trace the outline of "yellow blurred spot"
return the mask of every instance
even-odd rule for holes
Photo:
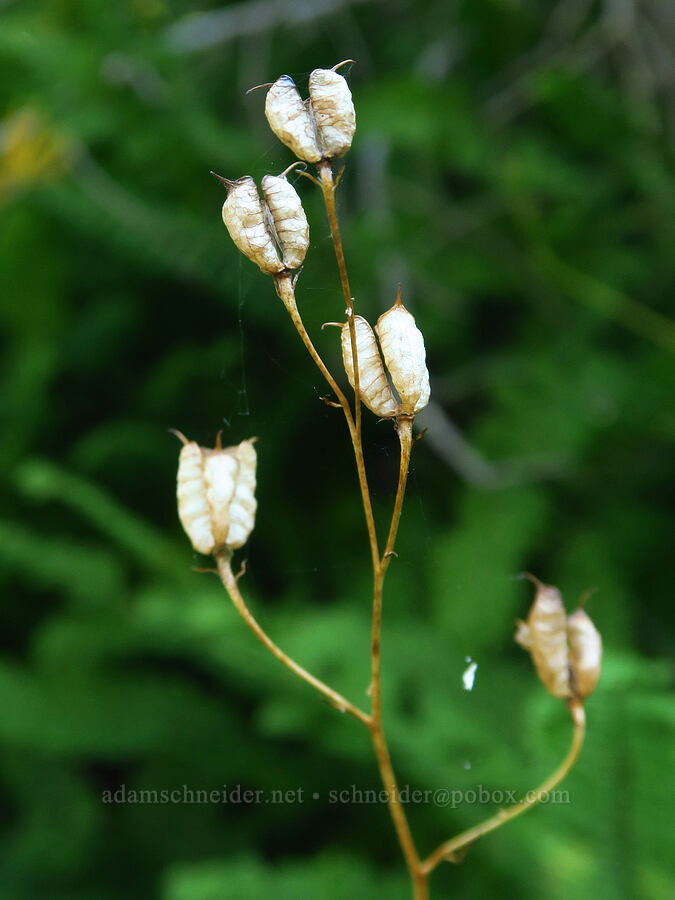
[[[27,106],[20,109],[0,122],[0,204],[16,191],[60,178],[68,169],[72,155],[72,147],[65,138],[54,129],[37,109]]]

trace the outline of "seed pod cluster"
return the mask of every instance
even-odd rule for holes
[[[310,74],[308,87],[310,99],[303,101],[292,78],[286,74],[282,76],[271,86],[266,98],[265,113],[271,129],[282,142],[291,149],[298,158],[307,162],[316,163],[323,159],[332,159],[344,155],[350,148],[356,125],[355,112],[351,93],[345,79],[333,69],[316,69]]]
[[[423,337],[416,325],[414,318],[401,302],[400,287],[395,304],[378,319],[376,330],[393,389],[388,380],[373,330],[367,321],[361,316],[354,317],[361,400],[370,410],[382,418],[390,418],[398,416],[413,416],[421,411],[428,403],[430,394],[429,377],[426,365],[426,354]],[[354,371],[349,321],[342,325],[342,344],[343,362],[350,384],[354,387]]]
[[[557,698],[583,700],[593,692],[599,679],[601,670],[602,645],[601,636],[584,610],[580,608],[568,617],[559,591],[554,587],[535,582],[537,589],[535,599],[526,621],[518,621],[515,641],[531,654],[537,673],[549,692]]]
[[[266,175],[262,181],[263,201],[259,194],[253,178],[247,175],[233,182],[217,176],[226,186],[228,194],[222,208],[223,221],[235,245],[266,274],[277,275],[286,270],[298,268],[302,264],[309,245],[309,229],[307,219],[299,196],[283,173],[279,176]]]
[[[197,443],[188,441],[179,435],[185,441],[179,457],[177,484],[178,513],[181,523],[196,551],[209,555],[224,548],[235,549],[243,546],[254,526],[257,504],[255,498],[256,476],[256,454],[252,438],[232,447],[222,448],[219,439],[214,449],[200,447]]]

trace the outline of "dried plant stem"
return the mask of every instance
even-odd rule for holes
[[[337,397],[344,414],[350,434],[357,468],[359,483],[369,539],[373,568],[379,564],[379,549],[366,472],[360,431],[352,414],[349,403],[320,356],[306,330],[297,306],[291,273],[284,273],[275,279],[277,291],[284,304],[299,335],[310,355]],[[360,402],[356,408],[358,414],[360,408]]]
[[[403,504],[409,468],[412,443],[412,418],[398,419],[397,430],[400,442],[400,458],[399,477],[395,503],[385,550],[374,574],[371,650],[371,696],[372,702],[370,731],[381,776],[387,795],[390,812],[401,848],[413,883],[415,900],[424,900],[428,897],[427,874],[422,872],[420,860],[400,797],[394,771],[392,766],[382,722],[381,683],[381,630],[383,587],[386,573],[392,556]]]
[[[567,755],[558,768],[535,790],[530,792],[526,798],[506,809],[502,810],[482,823],[461,833],[438,847],[422,864],[421,871],[428,875],[444,860],[458,861],[457,854],[481,837],[532,808],[566,776],[578,758],[583,743],[585,732],[585,713],[583,705],[577,701],[572,701],[569,706],[574,728],[572,742]]]
[[[415,900],[425,900],[428,896],[427,875],[421,871],[421,863],[400,797],[383,727],[381,700],[381,638],[382,600],[384,579],[391,559],[401,514],[408,474],[412,441],[412,419],[403,418],[396,422],[401,448],[399,479],[394,509],[385,550],[382,557],[372,551],[377,549],[377,541],[371,541],[374,580],[371,643],[371,736],[381,778],[387,794],[390,812],[413,885]],[[335,188],[330,161],[325,160],[318,164],[319,179],[328,218],[345,301],[349,326],[354,373],[355,413],[355,438],[353,442],[358,467],[363,459],[361,436],[361,405],[359,387],[358,360],[353,304],[335,204]],[[365,496],[362,490],[366,518],[372,517],[372,511],[365,507]]]
[[[348,401],[320,356],[306,330],[298,309],[295,294],[291,272],[285,272],[275,279],[277,291],[285,306],[295,327],[311,357],[336,395],[345,415],[350,432],[354,430],[354,422]]]
[[[355,404],[355,426],[358,444],[361,445],[361,411],[360,388],[356,333],[354,318],[353,301],[347,271],[337,215],[335,200],[335,192],[336,184],[333,178],[331,163],[328,159],[321,161],[318,166],[319,181],[321,188],[328,218],[346,306],[346,314],[348,319],[353,363]]]
[[[371,717],[365,712],[354,705],[340,694],[312,675],[281,650],[267,635],[250,612],[238,588],[237,578],[233,573],[231,566],[232,551],[224,550],[215,555],[219,576],[235,607],[251,630],[262,644],[284,665],[296,675],[309,684],[326,697],[333,707],[342,712],[347,712],[370,728]]]
[[[382,716],[381,709],[381,639],[382,601],[384,580],[392,555],[402,510],[409,468],[412,443],[412,419],[404,418],[397,423],[397,429],[400,441],[400,461],[398,487],[387,542],[384,553],[375,572],[374,584],[371,641],[371,690],[373,729],[377,726],[381,727]]]

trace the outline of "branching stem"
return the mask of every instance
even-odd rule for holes
[[[381,691],[381,628],[384,579],[392,556],[402,510],[409,468],[412,443],[412,418],[405,417],[398,420],[396,425],[400,443],[400,460],[398,484],[394,508],[385,549],[374,574],[371,644],[371,735],[380,773],[387,795],[390,812],[401,848],[413,883],[415,900],[424,900],[428,897],[427,875],[421,871],[420,860],[400,797],[383,727]]]
[[[231,551],[224,550],[216,555],[216,559],[219,576],[235,607],[248,626],[262,644],[284,665],[296,675],[309,684],[326,697],[333,707],[342,712],[347,712],[370,728],[371,717],[365,712],[354,705],[340,694],[312,675],[281,650],[268,636],[248,609],[239,589],[237,579],[231,568]]]
[[[295,281],[289,271],[275,277],[276,288],[306,349],[333,391],[344,414],[354,451],[362,502],[367,526],[373,569],[373,600],[371,638],[371,710],[368,714],[311,674],[282,651],[266,634],[246,606],[231,567],[232,552],[226,549],[216,554],[218,573],[235,607],[260,642],[287,668],[318,691],[338,710],[349,713],[367,727],[370,733],[391,816],[412,883],[414,900],[428,900],[428,881],[433,870],[443,861],[459,861],[463,851],[479,838],[533,807],[567,775],[577,759],[584,739],[585,717],[583,705],[576,700],[569,703],[574,729],[571,747],[561,765],[534,791],[530,791],[524,799],[442,844],[423,861],[419,856],[400,795],[383,726],[381,678],[381,629],[384,580],[394,551],[404,500],[411,458],[413,417],[401,415],[395,422],[400,444],[400,461],[397,491],[384,552],[380,554],[364,460],[361,430],[361,400],[354,309],[340,233],[335,201],[335,186],[330,160],[323,160],[317,165],[319,180],[309,177],[320,186],[325,204],[346,306],[353,362],[355,405],[353,414],[350,404],[316,349],[303,323],[295,298]]]
[[[343,410],[349,431],[356,463],[360,489],[368,533],[373,567],[379,563],[379,549],[366,472],[360,431],[352,414],[349,403],[314,346],[301,318],[296,301],[292,278],[289,272],[275,278],[277,291],[284,304],[299,335],[311,357],[336,395]],[[356,406],[357,418],[360,424],[359,414],[360,403]]]
[[[420,860],[401,800],[388,748],[382,720],[381,689],[381,631],[383,584],[392,554],[401,514],[407,480],[412,442],[412,419],[403,418],[396,423],[401,447],[399,478],[396,499],[385,550],[380,559],[377,540],[370,539],[373,570],[373,602],[371,640],[371,736],[381,778],[387,794],[389,809],[414,888],[414,900],[426,900],[428,895],[427,876],[420,870]],[[355,413],[355,432],[353,442],[358,467],[363,459],[361,436],[361,407],[358,362],[353,302],[346,266],[335,202],[335,188],[330,161],[325,160],[318,164],[318,172],[344,295],[349,326],[354,373]],[[369,496],[361,490],[367,521],[373,519]]]

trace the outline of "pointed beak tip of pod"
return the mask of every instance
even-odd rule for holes
[[[190,443],[184,434],[180,431],[176,429],[170,428],[169,427],[168,432],[172,434],[178,438],[184,446]]]
[[[273,86],[275,82],[268,82],[266,83],[262,83],[254,86],[248,89],[245,93],[246,96],[260,89],[265,88],[269,88]]]
[[[219,181],[229,190],[235,183],[235,182],[224,177],[216,173],[215,171],[211,170],[210,174]]]

